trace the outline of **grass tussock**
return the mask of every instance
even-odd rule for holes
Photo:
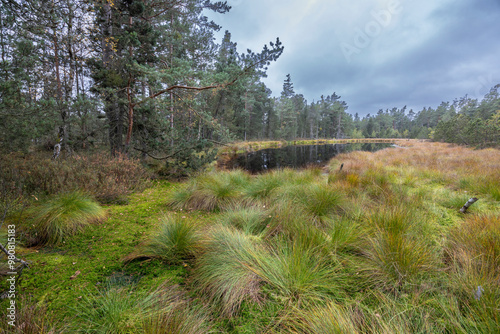
[[[288,325],[291,331],[310,334],[354,334],[359,332],[358,329],[353,321],[353,312],[348,308],[342,306],[334,302],[331,302],[324,306],[317,306],[310,309],[298,312],[292,319]]]
[[[152,258],[157,259],[170,264],[180,264],[194,259],[195,255],[201,250],[203,240],[200,226],[185,218],[187,216],[175,215],[167,215],[163,218],[159,232],[149,239],[146,243],[142,245],[135,251],[124,258],[125,263],[137,259]]]
[[[438,259],[429,238],[424,235],[425,231],[419,228],[418,216],[405,212],[400,208],[388,209],[375,212],[368,219],[369,232],[368,245],[363,251],[367,260],[366,265],[363,269],[375,285],[383,289],[394,290],[399,290],[406,284],[410,283],[414,284],[437,268]]]
[[[252,206],[239,208],[237,207],[227,210],[222,216],[220,222],[223,225],[235,227],[247,234],[258,235],[262,233],[266,228],[271,220],[265,205],[256,205]]]
[[[296,205],[293,201],[287,200],[279,200],[274,203],[269,210],[269,215],[270,221],[264,232],[265,236],[268,238],[279,235],[284,235],[292,237],[305,226],[314,224],[314,219],[306,214],[300,206]]]
[[[137,290],[133,284],[109,281],[105,288],[96,292],[91,292],[83,297],[77,309],[78,317],[81,321],[73,329],[75,333],[115,333],[119,334],[146,333],[156,334],[163,333],[209,333],[209,327],[207,323],[208,317],[203,311],[191,307],[190,302],[178,286],[165,284],[152,291],[145,291]]]
[[[364,227],[359,223],[354,220],[344,219],[329,220],[326,231],[328,243],[335,254],[342,253],[358,253],[363,246],[362,239],[364,241],[366,232]]]
[[[261,291],[262,280],[254,271],[255,263],[261,259],[264,253],[263,249],[255,239],[244,233],[231,227],[217,226],[212,231],[203,253],[197,260],[194,275],[195,287],[213,303],[219,306],[222,314],[228,317],[234,316],[239,310],[243,301],[260,302],[262,298]]]
[[[72,192],[54,196],[31,210],[32,219],[28,226],[24,226],[28,234],[28,243],[31,245],[58,245],[66,238],[81,232],[85,227],[94,222],[100,221],[105,218],[106,214],[105,210],[88,196],[81,192]]]
[[[260,175],[253,180],[244,190],[245,197],[249,198],[253,200],[265,200],[273,197],[273,196],[278,189],[289,181],[286,172],[281,171],[271,171],[268,173]]]
[[[325,184],[319,184],[313,183],[303,187],[296,187],[293,192],[289,192],[289,196],[292,196],[292,201],[298,205],[301,206],[305,213],[309,215],[318,221],[322,221],[325,218],[339,211],[344,201],[344,196],[333,188]]]
[[[471,257],[476,259],[478,263],[484,263],[488,265],[492,271],[497,271],[500,275],[500,215],[495,214],[489,215],[477,215],[469,216],[460,224],[453,228],[450,232],[448,253],[458,252],[463,251],[469,253]]]
[[[498,320],[499,316],[497,312],[491,311],[500,307],[500,287],[498,283],[500,279],[500,215],[476,215],[467,217],[462,223],[451,229],[447,245],[445,249],[445,255],[449,268],[448,272],[450,277],[449,285],[451,289],[464,298],[473,312],[478,312],[488,320],[494,319]]]
[[[172,194],[167,203],[173,208],[178,209],[192,210],[219,211],[229,207],[242,198],[242,189],[250,182],[250,176],[242,171],[234,171],[222,173],[210,173],[200,175]]]
[[[270,254],[261,261],[255,269],[256,274],[265,282],[269,285],[272,293],[279,302],[288,305],[310,305],[339,295],[341,290],[338,288],[342,280],[342,275],[338,269],[338,265],[323,253],[320,245],[314,242],[315,238],[299,238],[295,241],[283,240],[277,240],[270,250]]]

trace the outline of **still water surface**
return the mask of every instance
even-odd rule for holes
[[[224,167],[228,169],[236,169],[238,168],[246,170],[252,173],[261,173],[272,169],[289,168],[303,168],[312,165],[324,166],[331,159],[338,154],[359,150],[372,152],[389,147],[393,144],[386,143],[357,143],[353,144],[338,144],[316,145],[290,146],[279,148],[265,149],[253,152],[238,155],[225,163]]]

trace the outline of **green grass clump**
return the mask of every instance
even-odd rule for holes
[[[255,271],[260,278],[269,285],[272,293],[279,302],[288,305],[311,305],[316,302],[321,302],[342,294],[341,289],[343,278],[336,263],[328,256],[324,254],[322,245],[317,243],[315,238],[304,236],[292,241],[285,239],[279,239],[274,242],[268,256],[264,257],[258,264]]]
[[[151,309],[147,317],[141,321],[142,325],[140,333],[149,334],[179,333],[180,334],[204,334],[212,333],[210,323],[210,317],[204,308],[193,304],[185,295],[185,293],[177,286],[168,286],[164,285],[160,287],[159,292],[156,297],[156,301],[154,305]]]
[[[269,215],[270,221],[264,233],[267,238],[279,235],[289,236],[291,238],[304,228],[304,226],[313,225],[314,221],[312,216],[307,215],[301,207],[289,199],[282,200],[276,200],[269,209]]]
[[[190,202],[196,189],[196,184],[193,180],[184,184],[178,185],[180,186],[175,187],[174,191],[173,191],[168,194],[167,203],[169,207],[176,210],[191,209]]]
[[[447,191],[445,191],[439,200],[439,203],[443,206],[450,209],[454,209],[457,211],[472,197],[466,193],[459,193]],[[473,206],[469,208],[469,212],[473,211],[475,207]]]
[[[162,223],[159,233],[154,236],[137,250],[123,259],[127,262],[139,258],[155,258],[170,264],[180,264],[185,261],[192,260],[202,247],[202,236],[198,226],[184,216],[170,214],[164,217]]]
[[[31,226],[26,226],[30,239],[27,241],[32,245],[56,245],[61,243],[63,239],[82,231],[87,225],[105,218],[105,210],[88,196],[80,192],[72,192],[63,194],[57,195],[41,204],[32,210],[32,217]]]
[[[487,195],[491,196],[492,199],[496,201],[500,201],[500,172],[498,171],[494,174],[482,177],[478,177],[477,179],[475,188],[480,192]]]
[[[236,315],[241,305],[244,301],[260,302],[261,298],[260,286],[262,281],[254,271],[255,264],[263,255],[263,248],[250,236],[232,227],[216,226],[213,230],[202,254],[197,258],[194,276],[195,282],[194,286],[212,302],[220,307],[222,314],[229,317]]]
[[[192,309],[181,290],[176,286],[169,286],[165,284],[152,291],[137,290],[133,284],[123,284],[111,281],[106,284],[104,289],[84,295],[76,310],[79,322],[74,324],[74,332],[87,333],[131,334],[136,333],[208,333],[207,317],[204,313]]]
[[[404,212],[402,208],[384,209],[372,214],[368,221],[369,226],[372,230],[368,239],[368,245],[363,251],[367,261],[365,269],[374,284],[383,289],[398,290],[408,283],[417,283],[420,279],[434,270],[438,263],[430,238],[424,234],[424,230],[418,228],[417,219],[419,218],[410,212]]]
[[[314,183],[305,187],[297,188],[297,192],[295,195],[295,201],[302,206],[305,212],[313,217],[317,220],[321,220],[339,210],[344,201],[344,198],[342,194],[326,184],[314,184]]]
[[[349,253],[358,252],[361,247],[365,232],[363,226],[357,222],[349,219],[345,219],[328,220],[326,231],[328,237],[328,241],[333,249],[334,253],[340,253],[347,252]]]
[[[250,176],[242,171],[232,171],[230,172],[210,173],[200,175],[185,186],[172,194],[168,200],[168,204],[175,209],[199,210],[210,211],[219,211],[230,206],[242,198],[242,190],[250,181]]]
[[[270,220],[268,213],[265,209],[265,205],[255,205],[253,206],[240,208],[236,207],[229,210],[225,212],[222,216],[220,220],[221,224],[226,225],[230,225],[239,229],[248,234],[257,235],[263,232]]]
[[[300,312],[294,317],[292,319],[289,326],[295,332],[311,334],[351,334],[358,333],[358,330],[353,321],[355,317],[350,309],[341,306],[334,302],[330,302],[324,306],[317,306]]]
[[[287,182],[286,174],[281,171],[271,171],[265,174],[259,175],[253,179],[251,183],[244,189],[244,193],[246,197],[255,200],[264,200],[270,198],[276,191],[276,190]]]
[[[134,328],[137,328],[141,318],[145,318],[149,308],[153,307],[153,298],[137,294],[132,298],[133,290],[128,287],[119,287],[109,286],[103,291],[82,296],[82,301],[77,311],[81,321],[76,331],[91,333],[134,333]]]

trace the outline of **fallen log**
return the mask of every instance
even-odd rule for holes
[[[464,205],[460,210],[460,212],[465,214],[468,208],[477,201],[478,201],[478,198],[472,197],[474,198],[470,198]]]

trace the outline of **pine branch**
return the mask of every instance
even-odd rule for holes
[[[134,149],[143,153],[156,160],[164,160],[168,159],[185,150],[187,149],[185,148],[183,148],[176,151],[164,157],[157,157],[153,155],[148,151],[141,149],[137,147],[134,147]],[[196,146],[193,146],[189,148],[192,148]]]
[[[206,86],[200,87],[189,86],[179,85],[173,85],[154,94],[147,97],[140,101],[133,103],[132,102],[132,107],[134,107],[143,103],[151,99],[153,99],[163,94],[171,91],[175,89],[193,90],[197,91],[201,91],[210,89],[219,88],[226,85],[221,84],[217,84],[217,85]]]

